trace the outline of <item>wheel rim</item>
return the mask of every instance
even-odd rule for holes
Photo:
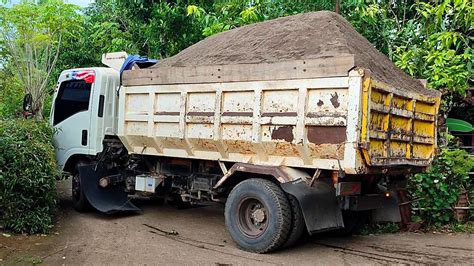
[[[72,179],[72,196],[75,201],[78,201],[80,198],[81,191],[80,190],[80,179],[78,174],[75,174]]]
[[[268,213],[267,209],[263,203],[259,199],[255,198],[246,198],[241,200],[238,206],[238,226],[241,232],[247,236],[247,237],[254,238],[258,237],[263,234],[266,230],[268,226]]]

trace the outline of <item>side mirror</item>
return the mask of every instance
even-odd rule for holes
[[[32,101],[33,103],[32,95],[29,93],[28,93],[24,96],[23,103],[23,111],[29,113],[32,111]]]

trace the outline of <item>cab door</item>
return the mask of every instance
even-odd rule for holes
[[[92,97],[92,93],[94,82],[95,72],[91,70],[82,70],[63,72],[60,77],[59,84],[53,100],[53,105],[51,117],[51,122],[56,131],[54,139],[56,151],[56,159],[61,169],[63,169],[64,165],[69,157],[74,154],[82,154],[86,155],[90,153],[90,133]]]

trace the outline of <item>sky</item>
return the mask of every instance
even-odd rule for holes
[[[70,0],[67,2],[74,4],[75,4],[82,7],[86,7],[89,3],[93,2],[93,0]]]

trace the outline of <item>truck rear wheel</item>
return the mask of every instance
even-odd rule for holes
[[[288,239],[283,246],[283,248],[287,248],[292,246],[296,244],[296,242],[300,239],[303,234],[305,228],[305,224],[304,217],[297,199],[293,196],[288,194],[288,196],[289,202],[291,206],[292,216],[292,224]]]
[[[81,185],[80,175],[79,174],[78,167],[83,164],[84,164],[84,162],[80,162],[78,163],[77,163],[73,174],[72,181],[72,197],[73,207],[76,211],[81,212],[85,212],[91,209],[91,206],[85,195]]]
[[[291,206],[286,195],[279,186],[268,180],[255,178],[243,181],[234,187],[229,196],[226,202],[225,211],[225,221],[227,229],[233,239],[242,249],[253,252],[260,253],[270,252],[282,246],[288,238],[291,229],[292,221]]]

